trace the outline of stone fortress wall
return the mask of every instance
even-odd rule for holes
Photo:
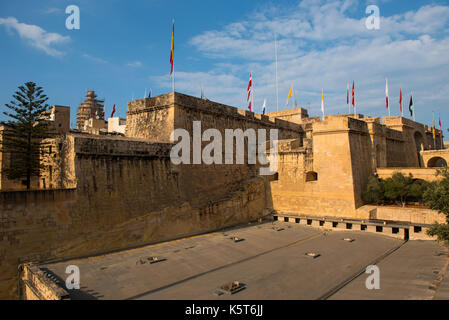
[[[17,268],[22,262],[55,260],[94,255],[205,232],[258,219],[274,212],[296,215],[312,215],[365,219],[369,219],[369,212],[357,210],[362,204],[360,196],[368,178],[379,167],[419,167],[420,156],[417,147],[429,144],[429,127],[398,117],[376,118],[348,115],[309,118],[306,109],[286,110],[263,116],[210,101],[175,93],[129,102],[125,137],[117,137],[70,133],[52,139],[52,154],[42,160],[52,168],[40,176],[41,190],[0,192],[0,298],[15,297],[17,285]],[[217,129],[223,134],[224,129],[279,129],[279,166],[277,174],[270,176],[259,176],[258,165],[214,165],[172,164],[168,155],[173,145],[169,135],[175,128],[183,128],[192,133],[192,121],[201,121],[202,131],[211,128]]]

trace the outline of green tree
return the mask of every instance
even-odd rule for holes
[[[381,203],[384,199],[384,194],[385,190],[384,185],[384,180],[378,178],[374,176],[370,176],[368,180],[366,191],[365,190],[362,194],[362,200],[368,203],[373,203],[377,204]]]
[[[439,181],[431,183],[426,191],[423,196],[425,204],[430,208],[434,210],[437,210],[441,213],[445,214],[449,223],[449,171],[448,167],[444,167],[437,170],[437,176],[442,176],[442,179]]]
[[[429,188],[430,184],[429,182],[422,180],[417,180],[413,182],[414,183],[410,186],[409,191],[407,197],[409,199],[413,199],[421,203],[423,202],[423,196],[426,190]]]
[[[395,172],[391,178],[386,179],[385,184],[385,197],[393,201],[400,201],[403,207],[405,206],[406,200],[410,193],[410,189],[414,181],[412,175],[406,176],[399,172]]]
[[[31,176],[38,176],[40,172],[44,167],[40,162],[40,155],[42,154],[41,141],[49,136],[48,131],[47,122],[42,120],[49,116],[47,102],[48,98],[44,93],[42,88],[37,86],[32,82],[28,82],[23,85],[18,87],[18,90],[13,95],[13,99],[10,103],[5,105],[11,112],[2,112],[11,119],[0,122],[5,128],[1,148],[1,152],[10,153],[12,160],[5,170],[6,175],[10,179],[15,179],[26,178],[26,187],[30,190],[31,180]]]
[[[437,176],[442,176],[441,180],[430,184],[423,197],[425,204],[430,208],[446,215],[446,219],[447,223],[443,224],[436,223],[427,230],[427,234],[433,236],[437,236],[438,240],[442,240],[449,241],[449,175],[449,171],[448,166],[437,170]]]
[[[437,239],[440,241],[448,241],[449,239],[449,224],[443,224],[435,223],[427,230],[427,234],[431,236],[437,236]]]

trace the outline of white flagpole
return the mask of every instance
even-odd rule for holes
[[[413,97],[412,100],[412,104],[413,116],[413,120],[415,123],[415,112],[416,114],[415,109],[415,102],[413,101]],[[412,98],[412,94],[411,92],[411,96]]]
[[[146,93],[147,91],[146,90],[148,89],[145,88],[144,100],[146,97]]]
[[[275,73],[276,91],[276,95],[277,111],[279,111],[278,91],[278,64],[277,59],[278,61],[277,54],[277,46],[276,33],[275,35]]]

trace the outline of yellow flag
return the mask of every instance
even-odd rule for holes
[[[321,105],[321,109],[324,117],[324,89],[322,89],[322,94]]]
[[[435,121],[434,112],[433,115],[433,120],[432,129],[433,139],[437,138],[436,137],[435,132]]]
[[[293,94],[293,87],[292,85],[288,94],[286,106],[287,105],[289,104],[289,101]]]
[[[288,96],[289,99],[292,95],[293,91],[293,86],[291,86]]]

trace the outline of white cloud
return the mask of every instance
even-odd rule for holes
[[[354,79],[356,86],[356,100],[359,113],[386,116],[385,101],[385,77],[389,78],[389,88],[393,115],[399,113],[398,99],[400,86],[407,102],[412,92],[418,116],[427,117],[429,108],[444,112],[449,96],[446,85],[449,81],[449,38],[448,34],[449,6],[426,5],[414,11],[409,11],[387,17],[381,15],[381,30],[368,30],[365,26],[365,7],[352,0],[336,1],[305,0],[286,13],[278,8],[269,8],[263,12],[249,14],[248,19],[231,23],[220,30],[210,30],[194,37],[189,43],[215,63],[208,71],[176,73],[176,86],[178,91],[199,95],[202,81],[206,84],[206,96],[210,99],[246,109],[246,88],[249,72],[253,72],[256,109],[260,107],[264,98],[268,98],[269,111],[276,110],[274,51],[274,34],[278,34],[279,109],[285,108],[285,99],[290,86],[294,85],[296,96],[300,105],[309,108],[309,113],[316,115],[320,113],[321,88],[324,88],[326,108],[329,113],[348,113],[346,102],[346,85]],[[171,86],[168,77],[160,77],[161,84],[167,88]]]
[[[97,63],[105,64],[109,62],[105,60],[88,54],[83,54],[82,56],[87,59]]]
[[[17,18],[11,17],[6,18],[0,18],[0,25],[4,25],[8,30],[12,29],[16,31],[22,39],[24,39],[32,46],[38,49],[43,51],[47,54],[53,56],[61,56],[65,53],[52,47],[54,45],[66,42],[70,40],[70,36],[63,36],[59,34],[55,33],[51,33],[46,31],[40,27],[35,25],[31,25],[23,23],[18,22]]]
[[[61,13],[64,11],[60,8],[59,8],[51,7],[53,8],[48,8],[41,11],[45,14],[52,14]]]
[[[139,61],[133,61],[135,62],[130,62],[126,64],[126,66],[136,68],[138,68],[142,66],[142,63]]]

